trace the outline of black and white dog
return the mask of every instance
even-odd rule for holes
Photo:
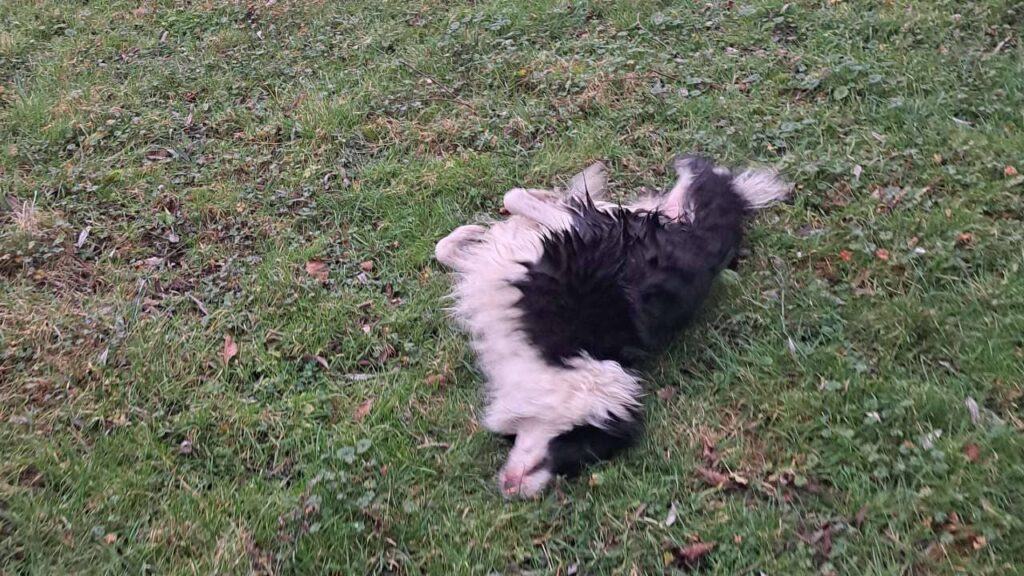
[[[627,206],[602,201],[607,170],[598,162],[572,178],[565,192],[515,188],[504,194],[504,205],[511,217],[488,225],[460,226],[435,246],[436,259],[456,272],[453,294],[455,319],[468,332],[486,381],[487,403],[482,423],[490,431],[515,438],[514,444],[497,480],[504,495],[530,497],[539,494],[556,474],[575,475],[588,465],[610,457],[633,443],[640,431],[642,380],[634,370],[636,363],[671,340],[695,314],[707,296],[715,276],[733,259],[741,240],[745,215],[785,197],[790,187],[773,171],[732,171],[695,155],[676,160],[677,183],[666,193],[643,198]]]

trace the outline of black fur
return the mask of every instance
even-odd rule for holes
[[[690,189],[692,221],[669,221],[660,213],[639,213],[618,209],[608,212],[598,210],[589,199],[574,206],[577,212],[572,229],[545,238],[543,256],[535,263],[527,264],[527,276],[515,285],[523,294],[519,302],[524,330],[548,363],[564,367],[566,359],[584,352],[599,360],[614,360],[629,368],[671,342],[678,332],[692,319],[708,295],[715,276],[733,260],[741,241],[746,202],[732,187],[730,176],[716,174],[710,161],[692,157],[687,160],[695,178]],[[576,473],[588,464],[608,458],[631,444],[639,434],[640,423],[618,421],[604,429],[583,425],[559,436],[549,446],[548,466],[556,473]]]
[[[588,425],[578,426],[569,431],[558,436],[548,444],[547,467],[555,474],[572,477],[577,475],[590,465],[608,459],[630,447],[637,441],[642,429],[638,413],[634,418],[627,420],[614,419],[604,428]]]

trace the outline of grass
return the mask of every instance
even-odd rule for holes
[[[714,574],[1013,574],[1024,567],[1024,225],[1024,86],[1023,3],[1013,0],[776,1],[394,2],[115,0],[4,0],[0,13],[0,573],[644,574],[678,570]],[[479,380],[471,354],[440,308],[449,280],[430,258],[435,240],[478,214],[496,214],[503,191],[516,185],[548,185],[600,157],[612,164],[616,195],[669,184],[665,168],[674,154],[695,149],[729,162],[778,165],[797,185],[796,201],[757,217],[741,269],[724,279],[704,317],[649,373],[648,434],[638,450],[532,502],[502,502],[492,481],[506,448],[477,427]],[[710,554],[688,564],[679,550],[695,542],[716,542]],[[237,342],[238,354],[224,361],[225,336]]]

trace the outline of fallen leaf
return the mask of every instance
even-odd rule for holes
[[[363,262],[360,265],[361,270],[365,272],[369,272],[373,270],[374,266],[374,265],[373,261],[368,260]]]
[[[632,515],[633,520],[637,520],[645,516],[648,507],[648,503],[641,503],[637,508]]]
[[[353,420],[360,423],[370,412],[374,404],[375,400],[372,396],[360,404],[353,413]]]
[[[378,360],[381,364],[385,363],[395,356],[397,355],[397,351],[392,345],[388,344],[384,344],[378,354]]]
[[[430,374],[426,379],[426,384],[433,386],[442,386],[447,383],[447,377],[443,374]]]
[[[880,248],[875,251],[875,256],[879,259],[883,261],[888,261],[890,257],[889,253],[885,248]]]
[[[118,539],[117,534],[113,533],[107,533],[104,538],[105,544],[110,545],[115,543]]]
[[[713,439],[706,435],[702,435],[702,457],[706,463],[713,463],[717,460],[716,453],[716,447]]]
[[[856,527],[860,527],[864,522],[866,518],[868,511],[868,506],[864,505],[859,509],[854,518],[853,525]]]
[[[324,262],[317,260],[310,260],[305,265],[305,270],[307,274],[321,282],[327,282],[329,273],[327,266]]]
[[[851,251],[847,250],[842,250],[839,254],[840,259],[841,259],[846,262],[849,262],[852,258],[853,254]]]
[[[969,537],[973,550],[979,550],[983,548],[987,545],[987,539],[983,536],[977,535],[973,535]]]
[[[302,360],[305,362],[313,362],[317,364],[326,370],[329,370],[329,365],[327,361],[324,357],[317,355],[307,355],[302,355]]]
[[[226,365],[239,353],[239,347],[230,334],[225,334],[224,339],[224,343],[222,353],[222,358],[225,365]]]
[[[697,473],[704,482],[709,485],[721,488],[731,484],[730,478],[726,475],[710,469],[701,467],[696,470]]]
[[[976,401],[972,398],[968,396],[964,403],[969,413],[972,423],[976,425],[981,422],[981,418],[980,409]]]
[[[1012,165],[1006,165],[1004,168],[1004,174],[1009,177],[1013,177],[1018,175],[1018,170]]]
[[[76,245],[75,243],[76,248],[81,248],[85,243],[89,236],[91,230],[91,226],[86,226],[79,234],[77,238]]]
[[[819,550],[823,558],[828,559],[830,556],[832,549],[831,524],[826,524],[819,532],[816,536],[815,540],[817,541]]]
[[[956,247],[964,247],[970,245],[973,241],[973,234],[969,232],[963,232],[958,234],[956,242]]]
[[[173,150],[166,148],[158,148],[145,154],[146,159],[153,161],[164,161],[177,156],[177,155]]]
[[[670,508],[665,519],[664,523],[666,527],[670,527],[676,522],[678,514],[675,501],[673,501],[670,506]]]
[[[401,304],[401,298],[397,296],[391,283],[387,283],[384,287],[384,292],[388,300],[389,304],[396,306]]]
[[[967,459],[970,463],[975,463],[979,459],[980,455],[980,449],[977,445],[972,443],[969,443],[964,446],[963,450],[965,455]]]
[[[669,387],[663,387],[657,391],[657,396],[660,400],[664,401],[668,401],[672,400],[676,396],[676,392],[675,388]]]
[[[164,258],[154,256],[146,259],[137,261],[132,264],[139,269],[147,269],[152,270],[157,268],[164,263]]]
[[[687,570],[692,570],[697,568],[708,554],[715,548],[716,543],[712,542],[697,542],[684,547],[677,548],[672,551],[675,565]]]
[[[749,482],[748,479],[741,475],[733,473],[728,476],[734,483],[742,487],[747,486]]]

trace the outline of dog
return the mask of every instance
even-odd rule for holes
[[[454,272],[452,316],[468,335],[485,380],[486,407],[481,422],[487,430],[514,440],[508,457],[497,477],[504,497],[537,497],[556,475],[575,476],[591,464],[610,458],[633,444],[641,433],[643,385],[636,366],[669,343],[688,324],[707,297],[715,277],[734,259],[743,235],[743,221],[753,211],[786,198],[790,187],[774,170],[731,170],[700,156],[688,155],[675,159],[676,184],[666,192],[644,197],[624,206],[604,200],[608,170],[597,162],[573,177],[564,191],[516,188],[505,193],[503,203],[510,217],[487,225],[462,225],[436,244],[435,258]]]

